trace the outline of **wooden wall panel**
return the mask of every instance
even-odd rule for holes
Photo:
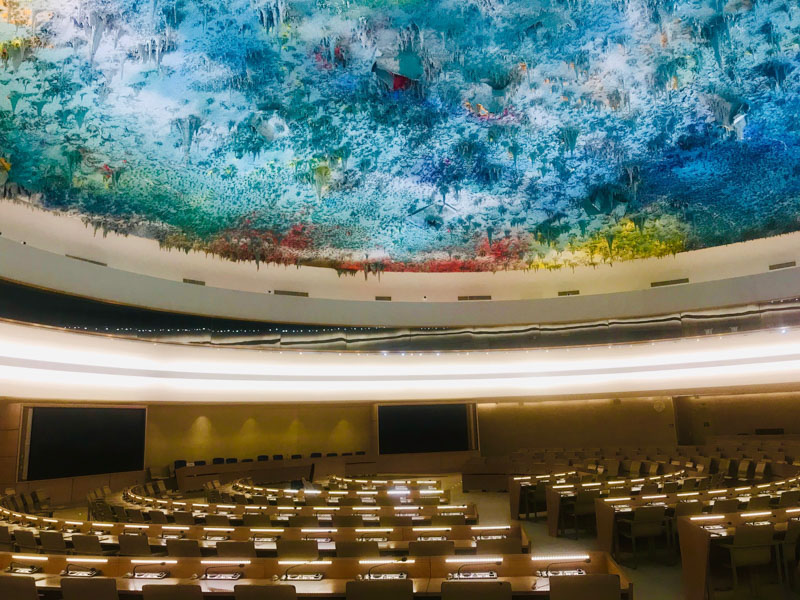
[[[482,454],[486,456],[504,455],[520,448],[623,446],[629,445],[670,446],[676,444],[672,398],[626,398],[618,400],[584,400],[491,404],[478,404],[479,431]]]
[[[212,406],[161,406],[151,405],[148,410],[148,434],[146,460],[148,466],[159,468],[181,459],[192,461],[202,459],[209,461],[214,457],[256,458],[258,454],[300,454],[307,456],[312,452],[353,452],[362,450],[370,453],[373,434],[371,415],[372,407],[368,405],[332,406],[316,405],[264,406],[252,405]]]

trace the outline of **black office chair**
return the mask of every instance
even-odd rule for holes
[[[343,457],[348,456],[353,456],[353,453],[351,452],[346,452],[342,453],[342,455]]]
[[[34,577],[27,577],[12,575],[0,575],[0,598],[11,600],[39,600]]]
[[[268,455],[258,455],[257,457],[257,461],[262,462],[270,460]]]
[[[358,456],[362,456],[366,455],[366,452],[362,450],[363,451],[356,451],[355,455]]]
[[[197,466],[203,466],[207,464],[208,463],[204,460],[198,460],[200,461],[195,461],[194,465]]]
[[[254,462],[252,458],[246,458],[241,460],[242,463],[247,463]]]
[[[225,461],[226,464],[233,464],[238,462],[238,459],[236,458],[226,458]]]
[[[276,454],[271,458],[274,460],[283,460],[283,455],[281,454]]]
[[[174,584],[170,585],[151,585],[142,585],[143,600],[203,600],[203,594],[201,586],[197,585]]]
[[[322,457],[322,453],[320,452],[312,452],[310,455],[311,458],[320,458]]]
[[[180,468],[185,467],[188,465],[187,461],[185,460],[179,459],[181,460],[175,460],[174,463],[174,469],[176,470]]]
[[[338,453],[334,452],[330,452],[326,454],[326,457],[337,457],[338,455]]]
[[[66,577],[61,579],[60,585],[63,600],[118,600],[119,596],[117,590],[116,579],[104,577],[94,578],[72,578]]]
[[[348,581],[346,584],[346,600],[374,600],[378,598],[385,600],[413,600],[413,582],[409,579],[403,580],[380,580]]]
[[[212,459],[212,464],[216,465],[223,464],[225,463],[225,459],[221,457],[216,457]]]
[[[291,454],[291,459],[301,459],[302,457],[302,455],[298,454],[293,454],[292,456]]]
[[[291,585],[254,585],[240,584],[234,586],[234,596],[235,600],[296,600],[297,596],[295,587]]]
[[[574,600],[580,598],[592,598],[592,600],[619,600],[621,597],[620,580],[618,575],[604,574],[588,574],[579,577],[573,576],[553,576],[549,578],[551,600]]]
[[[442,583],[441,590],[441,596],[442,600],[512,600],[512,590],[510,582],[490,581],[447,581]],[[585,598],[591,598],[590,595]]]

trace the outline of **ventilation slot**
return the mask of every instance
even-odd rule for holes
[[[769,265],[769,269],[770,271],[775,270],[794,267],[796,266],[796,261],[792,261],[788,262],[780,263]]]
[[[100,266],[107,266],[107,263],[102,262],[73,255],[67,254],[65,256],[71,259],[77,260],[93,264]]]
[[[458,296],[458,301],[483,301],[490,300],[493,298],[489,295],[475,295],[473,296]]]
[[[307,297],[310,295],[306,292],[291,291],[283,290],[274,290],[275,295],[289,296],[298,297]]]
[[[198,280],[187,278],[183,278],[183,282],[187,284],[191,284],[195,285],[204,286],[206,285],[205,281]]]
[[[651,288],[662,287],[689,283],[689,278],[683,278],[679,279],[670,280],[655,282],[651,282]]]
[[[375,300],[378,301],[391,301],[393,297],[389,296],[375,296]]]
[[[579,290],[569,290],[567,291],[560,291],[558,292],[558,296],[575,296],[580,294]]]

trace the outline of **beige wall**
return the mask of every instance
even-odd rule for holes
[[[504,455],[523,447],[587,447],[617,445],[675,445],[674,413],[671,398],[643,399],[624,398],[619,400],[582,400],[478,405],[478,412],[481,453],[486,456]]]
[[[214,457],[256,458],[259,454],[302,454],[306,456],[312,452],[339,452],[370,451],[373,432],[372,407],[368,405],[348,406],[261,406],[257,405],[211,406],[182,405],[158,406],[151,405],[148,410],[146,465],[154,467],[163,467],[177,459],[195,460],[204,459],[209,461]]]
[[[16,480],[17,460],[19,445],[21,404],[10,402],[0,402],[0,490],[13,486]]]
[[[710,437],[746,434],[754,434],[756,429],[784,428],[785,434],[800,434],[800,394],[753,394],[734,396],[681,397],[678,401],[679,415],[682,438],[693,444],[704,444]],[[683,436],[684,428],[688,428],[687,435]]]

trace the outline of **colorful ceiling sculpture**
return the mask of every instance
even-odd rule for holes
[[[166,247],[209,252],[234,260],[330,266],[342,270],[466,271],[564,267],[668,254],[800,230],[800,5],[792,0],[171,0],[0,0],[2,62],[0,80],[0,177],[7,198],[20,197],[48,209],[75,212],[96,228],[156,238]]]

